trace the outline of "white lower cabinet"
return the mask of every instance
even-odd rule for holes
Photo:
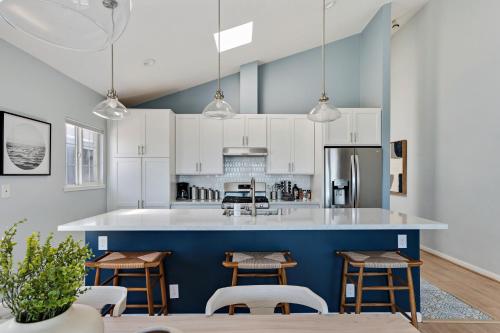
[[[111,205],[108,205],[108,210],[126,208],[170,208],[170,189],[171,185],[170,162],[168,158],[114,158],[112,161],[112,167],[109,181],[110,185],[110,195]]]
[[[270,115],[268,118],[268,144],[267,173],[272,174],[293,174],[314,175],[314,161],[315,127],[313,122],[309,121],[305,115]]]

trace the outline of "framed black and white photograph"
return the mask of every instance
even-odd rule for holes
[[[51,124],[46,122],[18,115],[3,111],[0,111],[0,138],[1,142],[0,169],[0,175],[50,175],[51,171]]]

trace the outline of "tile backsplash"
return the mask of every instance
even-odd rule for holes
[[[267,193],[272,185],[281,181],[289,181],[301,188],[306,189],[310,189],[311,183],[311,176],[303,175],[291,175],[287,174],[283,175],[270,175],[265,173],[266,167],[266,157],[225,156],[224,159],[224,175],[206,176],[195,175],[187,176],[177,176],[178,182],[187,182],[191,185],[195,185],[201,187],[217,189],[223,193],[223,184],[226,182],[248,182],[253,177],[259,182],[265,182],[267,186]]]

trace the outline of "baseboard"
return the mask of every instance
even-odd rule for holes
[[[500,282],[500,275],[497,274],[476,266],[471,264],[438,251],[425,246],[421,245],[421,250],[422,250],[451,262],[466,269],[495,281]]]

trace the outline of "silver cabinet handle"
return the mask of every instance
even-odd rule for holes
[[[139,210],[140,206],[140,200],[138,200],[137,203],[137,207]]]
[[[292,164],[292,172],[295,172],[295,166],[293,161]]]
[[[144,210],[144,200],[141,200],[141,205]]]
[[[288,172],[291,172],[291,164],[289,161],[288,166]]]
[[[200,161],[199,166],[199,172],[202,172],[202,164]]]
[[[249,144],[249,141],[248,136],[244,137],[246,138],[246,146],[250,145]]]
[[[141,152],[143,156],[145,153],[145,146],[141,146]]]

